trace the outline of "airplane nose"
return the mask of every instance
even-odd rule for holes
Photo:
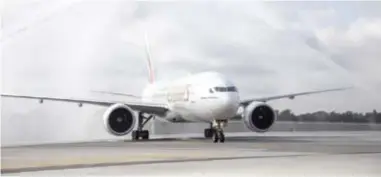
[[[222,116],[225,116],[230,117],[235,115],[238,109],[239,105],[239,99],[237,95],[233,94],[228,94],[222,98],[220,107]]]

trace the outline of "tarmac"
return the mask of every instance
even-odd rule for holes
[[[360,176],[381,176],[381,131],[327,132],[270,132],[262,134],[236,134],[227,134],[226,143],[213,143],[210,139],[165,137],[153,136],[153,140],[134,142],[129,140],[123,141],[110,141],[60,144],[52,144],[10,147],[2,147],[2,165],[1,170],[2,176],[71,176],[96,175],[107,176],[111,175],[146,176],[208,176],[212,175],[235,176],[239,175],[258,176]]]

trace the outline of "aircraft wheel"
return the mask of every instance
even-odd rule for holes
[[[140,137],[141,135],[142,139],[147,140],[149,139],[149,131],[148,130],[144,130],[140,132]]]
[[[213,129],[207,128],[209,129],[204,129],[204,137],[207,138],[212,138],[213,136]]]
[[[137,130],[133,131],[132,132],[131,137],[132,135],[132,140],[135,141],[139,140],[140,138],[144,140],[148,140],[149,138],[149,132],[148,130],[144,130],[140,131]]]
[[[220,134],[220,139],[219,139],[221,143],[224,143],[225,141],[225,136],[223,131],[221,131]]]
[[[139,139],[139,131],[132,131],[131,137],[132,135],[132,140],[135,141]]]
[[[219,139],[217,131],[215,134],[214,132],[213,141],[215,143],[216,143],[220,140]]]
[[[220,142],[224,142],[225,140],[224,132],[221,130],[215,130],[213,134],[213,142],[215,143]]]

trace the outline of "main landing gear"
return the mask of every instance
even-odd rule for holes
[[[210,124],[210,128],[204,130],[204,134],[205,138],[212,138],[214,143],[221,142],[222,144],[225,140],[225,137],[223,129],[226,125],[227,124],[227,120],[215,120]]]
[[[145,124],[155,116],[151,115],[147,117],[145,117],[143,112],[139,112],[138,121],[138,129],[133,131],[132,132],[132,140],[135,141],[140,139],[140,138],[144,140],[148,140],[149,138],[149,131],[147,130],[143,130]]]

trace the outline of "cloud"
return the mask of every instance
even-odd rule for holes
[[[293,108],[298,112],[313,111],[317,109],[329,109],[363,111],[381,108],[381,101],[378,94],[381,73],[378,67],[381,63],[379,50],[381,25],[380,3],[372,2],[248,2],[163,2],[95,1],[37,1],[33,4],[23,1],[19,4],[8,4],[4,15],[3,66],[3,91],[8,92],[38,94],[61,94],[87,97],[87,90],[98,89],[138,94],[147,83],[146,60],[144,50],[143,34],[144,28],[148,31],[152,55],[158,76],[162,78],[173,78],[196,72],[208,70],[216,70],[228,76],[239,88],[243,97],[270,95],[352,85],[360,87],[354,91],[311,96],[293,101],[281,101],[273,104],[280,108]],[[362,100],[361,105],[353,100]]]

